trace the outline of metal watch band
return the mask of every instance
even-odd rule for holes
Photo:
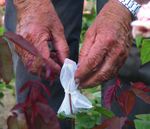
[[[120,2],[134,15],[132,16],[136,16],[137,13],[141,6],[142,5],[138,4],[135,0],[117,0]]]

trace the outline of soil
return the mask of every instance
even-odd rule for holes
[[[9,92],[11,91],[6,91],[5,94],[4,98],[2,100],[3,105],[4,103],[4,107],[0,105],[0,129],[7,129],[6,122],[6,120],[9,114],[10,109],[15,105],[15,96],[11,95],[13,94]]]

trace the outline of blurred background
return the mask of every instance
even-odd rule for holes
[[[13,81],[8,85],[7,85],[0,80],[0,129],[6,129],[6,123],[5,123],[10,110],[15,103],[15,95],[14,92],[15,94],[14,90],[15,92],[14,87],[14,81]],[[4,21],[5,5],[5,0],[0,0],[0,35],[2,35],[4,31]]]

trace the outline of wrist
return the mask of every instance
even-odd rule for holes
[[[16,6],[17,11],[23,11],[21,10],[25,11],[29,11],[31,9],[36,9],[40,10],[41,8],[42,6],[42,8],[46,5],[45,9],[47,6],[48,5],[52,2],[49,0],[13,0],[14,2],[15,8]]]
[[[109,12],[115,15],[117,16],[115,17],[119,17],[119,19],[125,20],[126,18],[126,21],[131,21],[132,17],[132,16],[129,10],[121,3],[117,0],[109,0],[107,4],[105,5],[108,6],[107,9],[106,13]]]
[[[145,4],[149,2],[149,0],[134,0],[139,4]]]
[[[135,18],[141,6],[141,5],[134,0],[118,0],[121,4],[129,10],[133,17],[134,18]]]
[[[131,28],[130,24],[132,20],[132,16],[129,10],[125,7],[117,0],[109,0],[107,3],[100,12],[100,14],[99,12],[100,17],[105,17],[105,18],[107,21],[106,17],[107,17],[109,21],[109,19],[114,20],[114,22],[120,25],[122,25],[122,27],[126,29],[124,30],[128,33],[131,29]]]
[[[42,20],[40,17],[44,16],[46,14],[50,14],[49,11],[50,13],[53,9],[51,8],[53,8],[52,4],[50,0],[14,0],[14,4],[16,8],[17,12],[17,18],[20,22],[22,19],[25,23],[26,19],[27,21],[31,21],[29,17],[33,18],[32,19],[32,21],[40,18]]]

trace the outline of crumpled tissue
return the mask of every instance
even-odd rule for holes
[[[75,83],[74,76],[75,72],[77,68],[77,64],[73,61],[69,59],[65,59],[64,64],[61,70],[60,76],[60,80],[65,92],[65,96],[63,101],[58,111],[58,115],[60,113],[65,113],[65,115],[70,115],[74,114],[78,112],[82,109],[89,109],[93,107],[90,101],[83,95],[82,95],[78,89],[78,85]]]

